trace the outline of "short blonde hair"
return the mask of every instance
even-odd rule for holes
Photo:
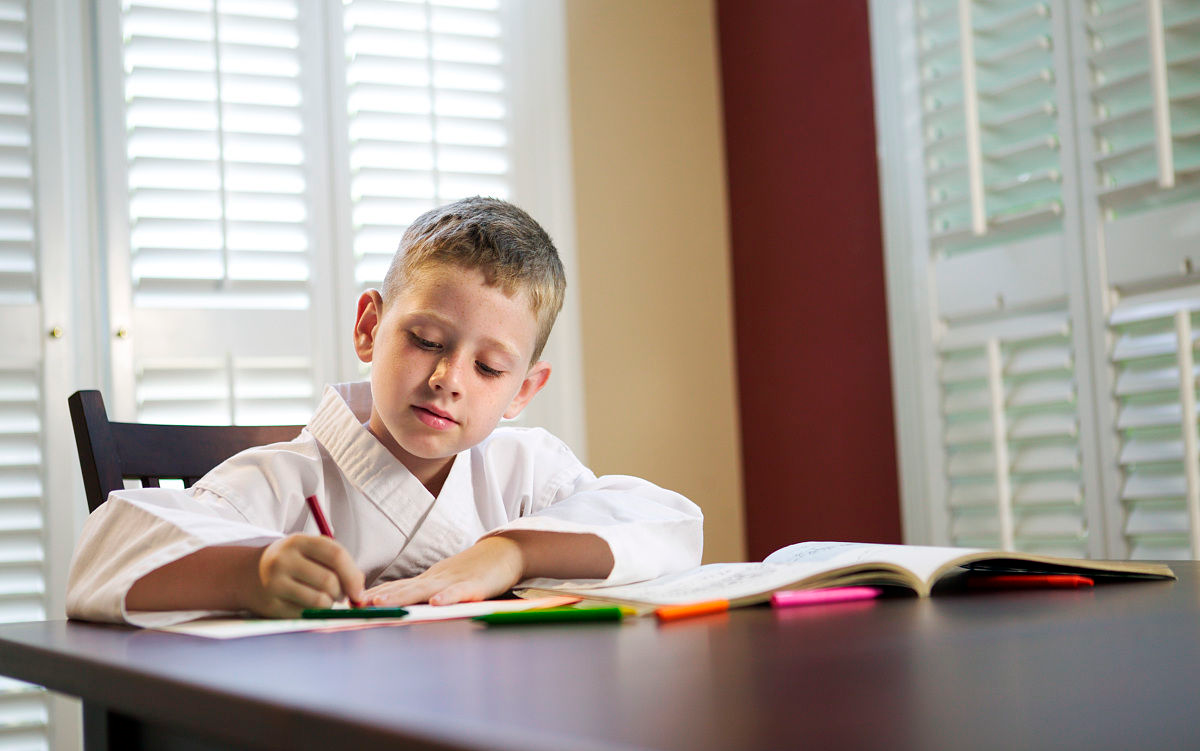
[[[538,321],[538,332],[531,363],[539,358],[562,306],[566,287],[565,274],[557,252],[549,236],[527,212],[503,200],[476,196],[453,202],[422,214],[406,229],[384,279],[382,294],[385,306],[423,270],[436,266],[453,266],[482,272],[488,285],[496,287],[508,295],[524,292]]]

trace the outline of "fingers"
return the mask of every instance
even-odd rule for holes
[[[427,601],[435,606],[486,599],[506,591],[520,579],[520,552],[512,541],[489,538],[460,553],[440,561],[416,577],[387,583],[373,588],[366,593],[370,605],[399,606]]]
[[[338,575],[325,566],[306,558],[301,558],[295,562],[284,581],[289,591],[306,592],[311,591],[314,596],[320,596],[333,602],[341,599],[343,593]],[[295,599],[294,597],[283,595],[290,599]]]
[[[429,576],[429,571],[410,579],[393,581],[373,588],[366,593],[371,604],[381,606],[400,606],[419,603],[431,602],[434,597],[446,587],[448,583],[435,576]]]
[[[395,581],[372,588],[364,593],[364,604],[379,606],[400,606],[426,602],[439,591],[437,584],[431,580],[420,577]]]
[[[361,599],[364,587],[364,577],[347,550],[334,540],[324,537],[298,535],[297,547],[304,557],[317,564],[333,575],[333,589],[329,588],[331,582],[318,580],[312,583],[338,599],[345,596],[353,600]]]
[[[425,602],[440,605],[483,600],[500,594],[520,580],[524,568],[522,548],[519,541],[498,537],[486,538],[470,548],[437,563],[416,577],[387,583],[364,592],[362,574],[346,550],[333,539],[309,535],[293,535],[267,546],[260,560],[260,576],[266,597],[261,609],[274,614],[292,614],[305,607],[326,607],[345,596],[368,605],[399,606]]]
[[[478,587],[460,584],[430,592],[428,587],[413,587],[391,591],[380,591],[368,590],[363,599],[363,604],[368,606],[395,607],[428,602],[433,605],[446,605],[464,602],[474,602],[486,599]]]
[[[282,580],[273,583],[268,590],[268,599],[263,613],[272,617],[295,618],[300,617],[302,611],[307,608],[330,608],[335,601],[326,593],[321,592],[294,581]]]
[[[347,596],[354,600],[362,596],[363,576],[345,549],[334,541],[327,538],[307,535],[293,535],[273,543],[264,550],[258,564],[261,595],[253,609],[263,614],[275,617],[297,617],[303,608],[327,608]]]

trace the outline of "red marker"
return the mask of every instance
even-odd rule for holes
[[[1055,575],[1032,575],[1016,574],[1007,575],[972,576],[968,578],[968,587],[974,589],[1012,589],[1069,588],[1092,587],[1095,583],[1090,577],[1069,574]]]
[[[332,529],[319,504],[315,495],[311,495],[306,498],[306,502],[310,509],[319,530],[322,535],[330,539],[335,539],[333,533]],[[353,609],[361,607],[361,603],[352,598],[347,597]]]

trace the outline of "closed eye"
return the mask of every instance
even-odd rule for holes
[[[442,346],[441,344],[425,339],[410,331],[408,333],[411,340],[416,346],[422,349],[433,351],[440,350]]]
[[[504,371],[499,370],[492,368],[484,363],[476,360],[476,364],[481,373],[489,377],[498,377],[504,374]]]

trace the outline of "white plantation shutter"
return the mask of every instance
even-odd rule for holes
[[[509,114],[503,19],[499,0],[347,0],[344,5],[344,37],[349,181],[356,283],[362,287],[380,283],[405,227],[420,213],[448,201],[476,194],[505,198],[511,197]]]
[[[909,307],[893,306],[894,343],[926,354],[893,367],[898,394],[917,393],[919,405],[897,404],[902,434],[909,437],[903,464],[908,528],[927,540],[1108,557],[1173,558],[1200,556],[1200,451],[1196,420],[1194,324],[1200,324],[1200,178],[1200,6],[1189,0],[1093,0],[1087,3],[917,0],[873,5],[877,76],[900,89],[878,97],[885,179],[891,292]],[[899,165],[915,141],[923,158]],[[903,185],[924,188],[912,197]]]
[[[326,196],[315,187],[314,166],[323,156],[311,140],[313,102],[306,100],[313,64],[301,47],[304,24],[313,22],[312,8],[298,0],[125,0],[120,9],[124,149],[128,204],[128,296],[118,301],[113,314],[117,338],[129,340],[137,418],[144,421],[202,423],[303,423],[310,413],[321,377],[312,364],[323,329],[314,325],[314,268],[319,227],[313,208]],[[277,376],[274,388],[262,388],[262,374]],[[115,391],[129,387],[118,378]],[[128,408],[128,396],[117,404]]]
[[[44,352],[43,315],[39,285],[40,265],[36,232],[33,134],[28,9],[24,1],[6,0],[0,3],[0,323],[4,330],[4,345],[0,350],[0,623],[47,618],[46,586],[45,515],[46,433],[43,385]],[[47,748],[48,701],[42,688],[0,678],[0,748]]]
[[[1085,22],[1089,44],[1091,135],[1090,151],[1099,187],[1098,198],[1102,208],[1113,209],[1154,198],[1161,189],[1194,183],[1200,175],[1200,6],[1185,0],[1116,0],[1089,4]]]
[[[1105,372],[1107,389],[1112,395],[1109,418],[1117,427],[1110,447],[1120,458],[1110,481],[1114,511],[1114,545],[1136,558],[1188,558],[1200,555],[1195,514],[1200,513],[1200,479],[1195,475],[1197,466],[1195,395],[1195,326],[1200,325],[1200,290],[1189,270],[1200,246],[1200,230],[1194,221],[1200,210],[1194,202],[1163,208],[1152,208],[1102,222],[1105,255],[1110,267],[1107,324],[1111,369]],[[1146,243],[1146,237],[1173,235],[1177,242]]]
[[[954,545],[1010,548],[1024,551],[1079,556],[1087,554],[1081,479],[1071,334],[1068,318],[1062,310],[1047,313],[1012,317],[982,325],[966,324],[948,329],[942,340],[941,372],[949,486],[950,540]]]
[[[0,418],[3,430],[0,442],[3,451],[0,468],[0,501],[0,539],[4,540],[0,554],[0,621],[32,620],[44,617],[42,565],[44,561],[42,541],[43,461],[41,449],[43,427],[41,414],[39,374],[33,366],[25,369],[6,367],[0,374]]]
[[[0,367],[0,622],[36,620],[48,617],[45,600],[46,562],[43,541],[44,494],[43,489],[44,464],[42,450],[45,427],[42,420],[40,357],[36,352],[15,352],[7,346]],[[44,689],[0,677],[0,748],[47,748],[46,734],[49,712]],[[21,320],[5,305],[0,305],[0,318],[7,327]]]
[[[1105,433],[1106,449],[1119,457],[1105,480],[1111,517],[1110,546],[1117,554],[1138,558],[1200,558],[1200,474],[1197,470],[1193,317],[1200,304],[1200,291],[1191,272],[1200,252],[1200,110],[1200,6],[1193,2],[1141,0],[1090,4],[1082,16],[1089,74],[1082,82],[1090,104],[1080,122],[1081,157],[1085,167],[1084,187],[1093,195],[1091,222],[1098,228],[1096,249],[1106,271],[1098,314],[1103,317],[1109,367],[1098,369],[1102,389],[1112,397],[1099,405],[1113,431]]]
[[[34,241],[32,136],[29,85],[28,29],[24,2],[11,1],[0,3],[0,304],[7,306],[27,306],[36,304],[36,254]]]
[[[1119,466],[1123,481],[1120,488],[1120,501],[1126,514],[1123,531],[1132,558],[1186,558],[1190,557],[1188,494],[1183,431],[1186,425],[1180,394],[1179,341],[1175,315],[1181,311],[1189,317],[1189,326],[1200,318],[1192,319],[1194,311],[1200,308],[1200,295],[1192,288],[1161,302],[1136,301],[1115,309],[1110,321],[1114,335],[1112,354],[1115,371],[1116,415],[1120,447]]]
[[[917,33],[922,121],[931,244],[936,248],[954,249],[971,246],[980,236],[1046,230],[1057,225],[1062,212],[1061,173],[1058,161],[1058,95],[1052,39],[1052,22],[1049,3],[979,3],[929,0],[918,4]]]
[[[130,252],[136,299],[146,306],[230,307],[252,297],[252,306],[302,307],[307,303],[309,271],[306,192],[297,4],[285,1],[249,3],[190,3],[187,11],[169,7],[179,3],[136,0],[127,4],[123,17],[127,139],[131,229]]]
[[[920,380],[926,406],[918,417],[925,458],[919,513],[928,517],[922,533],[926,542],[1080,555],[1096,552],[1091,536],[1096,510],[1085,503],[1085,449],[1080,440],[1078,364],[1090,361],[1074,322],[1081,308],[1071,303],[1061,130],[1072,128],[1062,111],[1071,107],[1070,76],[1061,74],[1069,58],[1054,37],[1063,23],[1060,4],[1043,2],[978,3],[967,0],[919,0],[906,7],[891,5],[886,12],[902,41],[913,96],[903,103],[911,140],[899,148],[912,154],[920,193],[912,199],[914,218],[905,263],[920,277],[927,359],[922,362]]]

